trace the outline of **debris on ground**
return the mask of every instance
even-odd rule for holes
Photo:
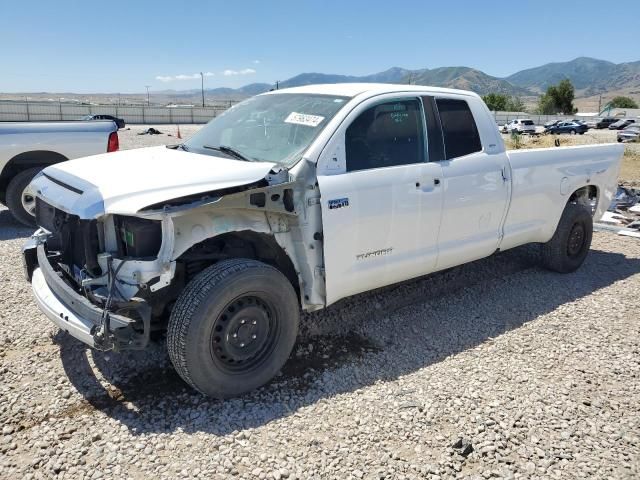
[[[162,134],[162,132],[152,127],[151,127],[137,134],[140,135],[158,135]]]
[[[466,458],[468,456],[474,451],[473,445],[472,445],[471,441],[467,440],[463,438],[459,438],[451,447],[458,452],[462,456]]]
[[[627,186],[619,185],[614,198],[611,203],[608,210],[594,226],[596,230],[601,230],[612,231],[620,235],[640,238],[640,190],[632,188]]]

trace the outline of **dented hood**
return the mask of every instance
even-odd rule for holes
[[[250,162],[209,155],[192,153],[161,146],[115,152],[77,159],[50,166],[43,171],[44,175],[35,178],[33,185],[46,202],[85,218],[94,218],[104,213],[133,214],[150,205],[186,196],[217,190],[246,185],[262,180],[276,164],[263,162]]]

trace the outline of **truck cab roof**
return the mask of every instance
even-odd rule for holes
[[[428,92],[436,94],[454,94],[468,96],[478,96],[474,93],[469,91],[428,86],[401,84],[371,83],[339,83],[335,84],[320,84],[295,87],[277,90],[265,93],[265,95],[290,93],[322,94],[349,97],[353,97],[364,94],[371,96],[387,93],[420,92]]]

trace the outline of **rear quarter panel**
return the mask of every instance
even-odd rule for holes
[[[572,193],[584,186],[593,185],[597,188],[598,200],[595,219],[601,218],[614,197],[617,186],[617,179],[624,146],[616,144],[606,144],[523,150],[512,150],[507,152],[511,166],[512,196],[503,230],[504,234],[500,249],[506,249],[530,242],[547,242],[553,236],[563,210]]]

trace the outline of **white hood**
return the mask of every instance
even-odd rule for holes
[[[264,178],[276,164],[272,163],[243,161],[176,150],[161,146],[108,153],[82,158],[50,166],[43,171],[44,175],[35,178],[33,185],[46,202],[68,211],[72,211],[85,218],[94,217],[103,213],[134,214],[142,208],[165,201],[185,196],[250,184]]]

